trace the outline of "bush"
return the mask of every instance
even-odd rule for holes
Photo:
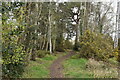
[[[37,52],[36,50],[37,56],[37,57],[41,58],[44,57],[46,57],[44,56],[51,53],[48,51],[42,50],[38,50]]]
[[[56,46],[55,50],[59,52],[65,52],[65,50],[63,44],[60,44],[56,45]]]
[[[118,40],[118,54],[119,52],[118,57],[118,62],[120,62],[120,37]]]
[[[81,55],[80,56],[87,58],[95,58],[97,60],[107,60],[110,56],[111,54],[112,56],[113,48],[113,42],[111,38],[111,37],[103,35],[104,34],[96,33],[92,32],[88,30],[86,30],[84,34],[84,35],[81,36],[80,41],[80,49],[81,47],[80,51]]]
[[[80,45],[77,41],[77,44],[76,42],[73,48],[75,51],[80,51]]]
[[[16,46],[18,45],[14,46],[12,45],[15,43],[10,43],[10,44],[5,46],[4,43],[2,47],[3,47],[2,50],[2,54],[3,58],[1,59],[3,59],[2,72],[2,76],[5,78],[12,78],[21,77],[22,73],[24,72],[25,62],[25,56],[26,56],[24,51],[23,50],[21,46]]]
[[[117,59],[118,58],[118,54],[119,54],[118,48],[116,48],[113,50],[113,54],[109,56],[111,57],[110,58],[116,57],[115,58]]]
[[[64,40],[65,39],[58,41],[57,42],[55,50],[61,52],[65,52],[65,49],[73,49],[73,46],[72,41],[71,43],[68,39]]]
[[[65,49],[73,49],[73,45],[72,42],[68,41],[70,40],[65,40],[65,44],[64,45]]]
[[[64,39],[62,35],[61,35],[57,37],[56,41],[55,50],[61,52],[65,52],[64,45]]]

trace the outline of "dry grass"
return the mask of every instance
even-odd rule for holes
[[[94,74],[94,78],[117,78],[118,77],[118,73],[117,70],[118,72],[117,67],[118,66],[114,67],[116,66],[113,67],[109,66],[109,65],[102,61],[96,61],[93,59],[89,59],[86,65],[88,71],[89,71]]]

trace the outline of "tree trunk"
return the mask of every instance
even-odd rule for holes
[[[53,42],[53,53],[55,51],[56,39],[54,39]]]
[[[79,20],[77,25],[76,32],[76,38],[77,44],[79,42],[80,34],[80,22]]]
[[[80,33],[80,17],[79,19],[80,15],[80,9],[78,9],[77,17],[76,22],[77,20],[76,25],[76,35],[75,46],[75,50],[79,50],[78,49],[79,45],[78,47],[79,43]]]
[[[48,49],[48,41],[46,44],[46,52]]]
[[[85,20],[84,18],[85,22],[84,20],[85,23],[84,26],[86,31],[88,28],[88,2],[85,2],[85,15],[84,13]]]
[[[45,45],[45,36],[43,36],[43,40],[42,51],[44,49]]]
[[[37,43],[37,39],[35,38],[33,41],[33,47],[32,51],[31,60],[35,61],[36,59],[36,54],[37,46],[36,48]],[[37,18],[38,14],[38,3],[35,4],[36,12],[37,12],[35,16],[35,20],[36,19],[34,23],[34,25],[38,25],[38,16]],[[36,30],[35,28],[34,33],[37,34],[37,29]],[[33,23],[33,20],[32,21]],[[37,35],[37,37],[38,37],[38,36]]]
[[[117,10],[116,23],[115,31],[114,44],[114,48],[118,47],[118,44],[120,44],[120,41],[117,40],[120,40],[120,30],[119,32],[120,28],[120,2],[118,2],[117,5]]]
[[[50,9],[51,5],[51,1],[50,3],[49,6],[50,4],[49,9],[49,23],[48,34],[49,46],[49,52],[52,53],[52,47],[51,34],[51,21],[52,23],[51,16],[51,7]]]
[[[32,49],[31,60],[36,61],[36,58],[35,49]]]

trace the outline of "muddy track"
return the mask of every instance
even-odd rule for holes
[[[67,59],[71,56],[75,54],[74,53],[73,51],[70,51],[69,54],[68,54],[64,56],[60,57],[54,61],[53,62],[50,67],[50,77],[53,78],[64,78],[64,76],[62,72],[63,71],[63,67],[62,62]]]

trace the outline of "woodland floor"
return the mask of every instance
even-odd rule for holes
[[[105,65],[107,64],[102,63],[98,64],[100,62],[96,61],[91,61],[84,58],[76,58],[77,55],[76,54],[77,52],[72,51],[68,51],[66,52],[56,52],[56,54],[52,55],[46,55],[45,57],[41,58],[37,58],[36,61],[30,61],[29,65],[26,68],[24,73],[22,77],[25,78],[109,78],[113,77],[111,78],[116,78],[118,74],[117,73],[117,68],[113,67],[109,67]],[[90,68],[86,68],[86,64],[88,64],[92,67]],[[113,61],[117,61],[113,59],[110,61],[116,64],[117,64],[117,63]]]

